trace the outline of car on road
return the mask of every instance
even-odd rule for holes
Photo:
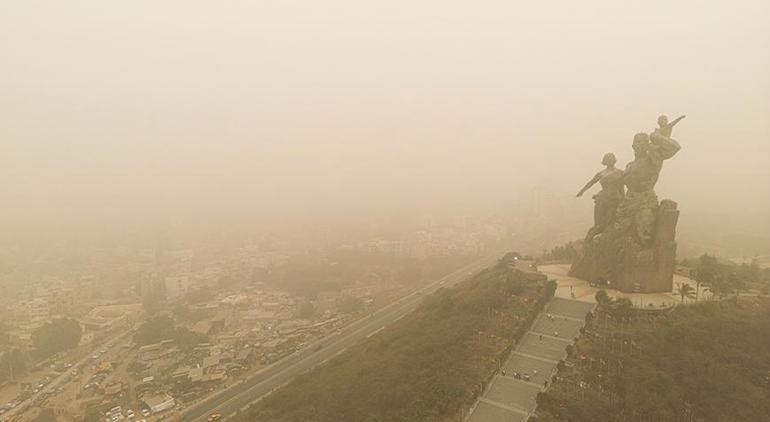
[[[215,414],[210,415],[207,420],[209,422],[214,422],[218,421],[222,419],[222,415],[218,413],[213,413]]]

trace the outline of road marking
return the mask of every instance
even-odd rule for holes
[[[385,328],[384,326],[370,333],[365,337],[368,338],[369,338],[383,330]]]
[[[232,402],[242,397],[263,384],[284,373],[301,362],[311,358],[316,355],[311,354],[297,357],[291,355],[261,369],[249,378],[253,379],[276,365],[288,363],[286,359],[299,358],[296,362],[280,370],[266,379],[246,388],[243,392],[235,394],[232,398],[212,407],[205,407],[206,402],[220,398],[227,393],[228,389],[200,402],[195,406],[187,409],[186,415],[199,408],[202,412],[201,416],[190,419],[194,421],[201,420],[206,415],[221,409]],[[401,311],[406,311],[398,319],[413,311],[412,307],[415,303],[402,303],[403,297],[401,301],[395,301],[369,315],[353,322],[346,327],[346,335],[336,341],[334,339],[335,334],[328,335],[310,344],[307,348],[325,341],[331,339],[327,346],[330,347],[352,336],[365,327],[365,323],[371,321],[373,317],[379,317],[385,319],[392,315],[385,312],[396,305],[403,304]],[[478,267],[488,267],[490,259],[492,264],[498,260],[496,253],[480,259],[448,274],[406,297],[419,293],[423,295],[435,292],[437,288],[429,290],[434,287],[441,286],[441,282],[460,275],[460,279],[453,284],[473,276],[473,274],[463,276],[464,271],[476,272]],[[367,338],[384,329],[386,327],[382,327],[367,335]],[[266,395],[262,395],[249,403],[253,403]],[[338,353],[345,351],[350,345],[341,349]],[[352,327],[364,324],[364,327],[352,328]],[[313,369],[319,364],[314,364],[309,370]],[[386,325],[395,321],[385,322]],[[276,389],[274,387],[268,394]],[[230,388],[236,388],[237,384]]]

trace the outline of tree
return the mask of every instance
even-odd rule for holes
[[[175,335],[174,323],[172,319],[166,316],[162,316],[151,319],[139,326],[134,336],[134,342],[140,346],[157,343],[164,340],[173,339]]]
[[[685,297],[689,298],[693,298],[694,296],[694,290],[692,286],[688,283],[680,283],[677,288],[677,292],[680,296],[681,298],[681,302],[683,303]]]
[[[25,374],[29,366],[29,358],[27,354],[20,349],[12,349],[0,355],[0,382],[7,380],[15,381],[19,377]]]
[[[205,343],[209,343],[209,338],[204,334],[193,332],[185,328],[177,328],[174,334],[174,339],[181,350],[186,352],[190,351],[199,344]]]
[[[750,263],[742,263],[738,269],[739,277],[747,283],[756,283],[760,281],[762,271],[756,258],[753,258]]]
[[[716,257],[704,254],[698,260],[692,274],[696,282],[696,302],[698,299],[701,285],[706,286],[706,291],[712,292],[712,295],[721,295],[722,293],[721,285],[719,285],[719,277],[720,269]]]
[[[606,290],[602,289],[598,291],[597,291],[595,295],[595,300],[596,298],[597,303],[601,305],[606,303],[610,299],[608,294],[607,294]]]
[[[81,336],[81,328],[78,322],[72,319],[66,318],[56,319],[49,323],[47,323],[35,330],[32,334],[32,342],[38,354],[42,357],[48,357],[59,352],[75,348],[79,344]]]
[[[140,325],[134,336],[134,342],[140,346],[157,343],[166,340],[174,340],[182,351],[186,351],[190,350],[200,343],[205,343],[209,341],[208,337],[202,334],[193,332],[184,328],[176,328],[172,319],[166,316],[161,316],[150,320]]]
[[[715,279],[709,284],[705,287],[704,291],[707,291],[711,293],[713,297],[717,297],[720,305],[726,291],[728,290],[725,281],[720,278]]]
[[[747,281],[736,272],[734,271],[726,274],[727,283],[727,288],[735,291],[735,300],[737,304],[739,295],[741,291],[746,289],[747,285]]]
[[[542,259],[548,261],[565,262],[572,262],[577,257],[578,253],[578,249],[581,245],[580,246],[580,241],[572,241],[562,246],[555,246],[551,251],[542,253]]]
[[[633,308],[633,304],[630,299],[626,298],[619,298],[614,300],[610,307],[610,313],[615,317],[620,318],[624,320],[631,316]]]
[[[720,305],[725,296],[735,291],[735,300],[737,302],[740,291],[745,289],[746,284],[744,280],[740,278],[735,271],[728,272],[724,271],[719,274],[716,277],[706,289],[719,298]]]
[[[694,269],[691,273],[696,285],[695,294],[695,299],[696,303],[699,299],[699,295],[701,286],[703,284],[703,280],[699,277],[698,272]]]

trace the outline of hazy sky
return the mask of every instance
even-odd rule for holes
[[[4,0],[0,2],[0,192],[3,198],[0,228],[21,230],[83,222],[127,224],[156,219],[240,218],[282,212],[298,216],[345,209],[354,212],[505,200],[513,192],[539,185],[571,196],[598,170],[603,153],[614,151],[621,167],[633,157],[630,145],[634,132],[652,130],[658,113],[689,116],[673,131],[684,150],[666,164],[656,191],[679,201],[684,212],[770,213],[770,3],[766,0],[708,1],[381,1],[198,1],[186,0],[76,1]],[[574,202],[583,211],[592,206],[589,195]]]

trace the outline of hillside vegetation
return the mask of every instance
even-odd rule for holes
[[[496,265],[478,274],[454,288],[444,288],[427,298],[416,311],[313,371],[299,377],[287,386],[254,405],[242,416],[243,420],[276,421],[360,422],[371,421],[437,421],[458,418],[462,408],[472,404],[481,387],[491,376],[514,340],[522,335],[533,318],[553,293],[555,285],[534,274],[527,274],[513,268],[511,255],[500,260]]]
[[[668,314],[657,315],[633,314],[624,316],[600,311],[591,321],[567,364],[561,366],[557,382],[545,393],[538,396],[539,421],[767,421],[770,414],[770,299],[744,297],[738,301],[710,302],[678,307]]]

